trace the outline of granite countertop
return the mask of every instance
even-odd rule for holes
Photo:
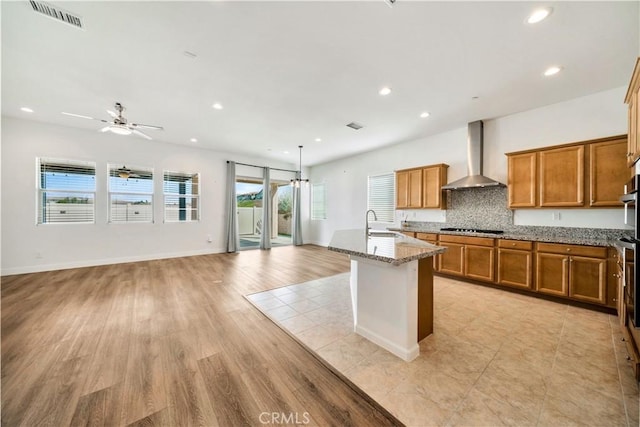
[[[594,236],[587,232],[583,233],[577,232],[571,235],[558,235],[548,230],[536,232],[528,232],[506,231],[502,234],[481,233],[450,231],[441,231],[440,228],[431,226],[426,227],[422,226],[418,227],[407,226],[409,227],[395,228],[392,227],[388,230],[399,231],[430,233],[491,238],[520,240],[553,243],[583,245],[596,246],[613,246],[612,237],[598,236]]]
[[[399,265],[445,252],[446,248],[433,245],[423,241],[400,234],[394,233],[390,237],[389,233],[382,233],[374,230],[370,236],[365,236],[365,229],[339,230],[334,233],[328,248],[329,250],[387,263],[394,265]]]

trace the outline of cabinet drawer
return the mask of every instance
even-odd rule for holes
[[[416,234],[416,238],[419,239],[429,241],[436,241],[438,236],[438,234],[434,233],[425,233],[417,232]]]
[[[480,246],[494,246],[495,239],[491,238],[477,237],[464,236],[454,235],[448,235],[440,234],[439,238],[440,242],[449,242]]]
[[[415,232],[407,231],[401,231],[401,233],[409,237],[415,238],[416,233]]]
[[[607,258],[607,248],[605,247],[586,246],[565,244],[545,243],[537,243],[536,248],[538,252],[572,255],[599,258]]]
[[[498,247],[503,248],[515,249],[522,250],[532,250],[533,246],[533,242],[529,241],[514,240],[498,239]]]

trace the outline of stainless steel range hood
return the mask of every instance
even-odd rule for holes
[[[445,190],[452,190],[504,186],[504,184],[482,175],[483,169],[483,121],[476,121],[468,124],[467,159],[467,176],[452,182],[442,187]]]

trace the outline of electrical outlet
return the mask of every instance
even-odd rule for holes
[[[560,212],[552,212],[552,220],[559,221],[561,219],[561,215]]]
[[[208,243],[212,243],[212,239],[211,235],[207,235],[207,241]]]

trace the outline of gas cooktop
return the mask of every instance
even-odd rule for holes
[[[444,231],[465,232],[475,233],[492,234],[502,234],[505,232],[501,230],[487,230],[483,229],[463,228],[441,228],[440,231]]]

